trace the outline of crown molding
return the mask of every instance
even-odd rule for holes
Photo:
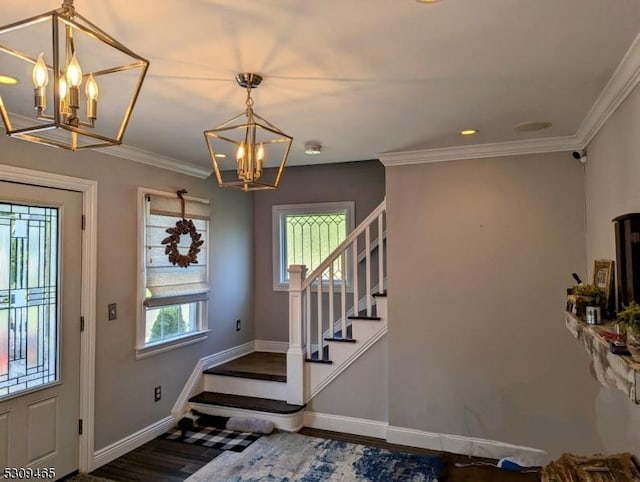
[[[515,155],[566,151],[584,149],[610,117],[640,82],[640,35],[639,33],[620,62],[610,79],[581,123],[575,135],[571,136],[520,141],[441,148],[407,151],[391,152],[379,154],[380,161],[386,166],[438,162]]]
[[[640,81],[640,33],[627,51],[610,79],[578,129],[576,136],[584,147],[593,139],[609,118],[623,102]]]
[[[94,151],[113,156],[133,161],[176,172],[186,175],[202,179],[208,178],[212,173],[212,169],[206,169],[163,155],[122,144],[121,145],[92,149]],[[33,119],[17,114],[12,113],[10,116],[13,127],[17,129],[24,128],[33,125]]]
[[[530,140],[523,140],[495,143],[471,145],[466,146],[395,152],[390,152],[379,154],[379,158],[383,165],[388,166],[440,162],[457,160],[472,159],[528,154],[568,151],[580,149],[582,146],[576,136],[563,136],[565,137],[546,138]]]
[[[202,179],[208,178],[212,173],[212,169],[206,169],[163,155],[129,146],[123,145],[100,148],[94,150],[102,153],[157,167]]]

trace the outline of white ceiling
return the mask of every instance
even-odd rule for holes
[[[210,162],[202,132],[243,111],[245,93],[233,81],[236,72],[249,71],[263,74],[265,81],[254,93],[255,111],[295,138],[289,164],[310,164],[372,159],[385,152],[445,148],[543,138],[574,136],[640,31],[640,0],[445,0],[431,5],[410,0],[75,0],[76,10],[150,62],[150,69],[124,140],[125,145],[210,170]],[[62,0],[1,0],[0,25],[59,7]],[[529,121],[552,121],[552,128],[532,133],[514,132],[513,125]],[[310,157],[303,153],[304,143],[313,140],[324,145],[322,155]],[[462,138],[457,131],[470,126],[481,132],[473,138]]]

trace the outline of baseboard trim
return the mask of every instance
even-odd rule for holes
[[[191,397],[197,394],[198,390],[202,388],[202,381],[203,371],[213,367],[251,353],[254,351],[254,342],[252,341],[208,356],[201,359],[197,362],[191,374],[176,401],[171,412],[175,421],[182,416],[188,409],[189,402],[188,401]]]
[[[263,340],[254,340],[255,351],[258,352],[284,353],[287,353],[289,346],[288,342],[273,341]]]
[[[386,440],[390,443],[452,453],[499,460],[505,457],[514,457],[527,466],[542,466],[549,462],[549,455],[543,450],[485,439],[455,435],[427,432],[413,429],[388,426]]]
[[[136,432],[122,439],[94,452],[92,467],[92,471],[143,445],[169,430],[175,423],[172,416],[168,416],[151,425]]]
[[[385,439],[387,434],[388,423],[384,422],[322,413],[306,411],[304,415],[304,426],[318,429],[359,435]]]

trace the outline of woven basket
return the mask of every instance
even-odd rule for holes
[[[632,456],[627,453],[607,456],[597,455],[586,457],[567,454],[562,455],[558,460],[547,465],[541,470],[541,482],[640,482],[640,472]]]

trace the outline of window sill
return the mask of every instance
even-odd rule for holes
[[[136,359],[142,359],[175,349],[179,348],[203,341],[207,339],[210,330],[206,330],[204,331],[195,332],[184,336],[136,348]]]

